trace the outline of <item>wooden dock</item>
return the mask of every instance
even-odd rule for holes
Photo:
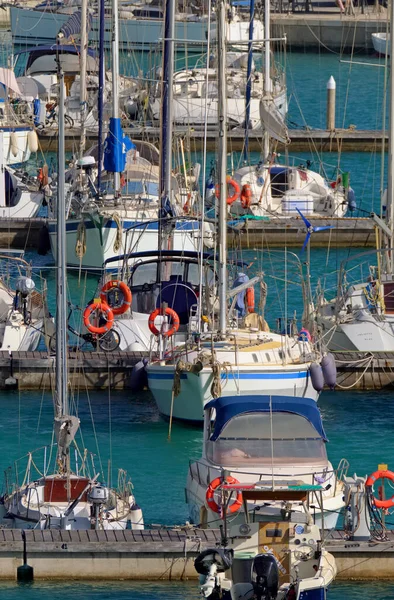
[[[356,390],[377,390],[394,386],[394,349],[393,352],[353,352],[349,351],[333,352],[337,366],[337,374],[338,390],[342,388]]]
[[[194,560],[201,551],[220,545],[220,530],[186,528],[133,531],[99,531],[93,530],[79,531],[57,530],[26,530],[27,563],[34,568],[34,579],[81,580],[174,580],[199,579],[194,567]],[[394,532],[387,532],[387,542],[367,541],[348,541],[342,532],[333,531],[325,543],[325,548],[335,556],[338,571],[337,580],[358,580],[394,580]],[[17,567],[22,564],[23,544],[21,530],[0,529],[0,580],[15,579]]]
[[[371,130],[343,129],[338,128],[333,131],[317,129],[291,129],[289,133],[291,142],[287,147],[290,152],[306,151],[333,152],[343,151],[369,152],[381,147],[382,141],[382,130]],[[126,121],[123,125],[125,133],[133,140],[147,140],[153,143],[158,143],[160,132],[159,126],[142,125],[136,124],[131,128]],[[197,151],[202,151],[204,142],[204,132],[202,128],[193,128],[182,126],[174,126],[174,136],[189,139],[191,148]],[[37,131],[42,152],[57,152],[57,131],[51,128],[44,131]],[[228,144],[232,151],[242,151],[245,143],[245,134],[243,129],[235,129],[228,132]],[[74,151],[78,148],[79,130],[75,129],[66,129],[65,145],[67,151]],[[249,150],[256,152],[263,151],[262,131],[249,131]],[[207,151],[216,151],[217,145],[218,133],[216,129],[210,129],[207,135]],[[97,132],[87,131],[88,142],[92,144],[97,143]],[[283,151],[284,145],[279,143],[278,150]],[[385,133],[386,146],[389,137]]]

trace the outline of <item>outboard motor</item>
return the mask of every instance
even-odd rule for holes
[[[277,563],[275,557],[271,554],[257,554],[253,560],[252,571],[252,580],[254,595],[257,600],[274,600],[277,598],[279,583],[279,573]]]
[[[23,315],[24,323],[29,324],[31,320],[31,315],[27,309],[27,299],[30,294],[34,291],[35,287],[34,281],[30,278],[25,276],[20,276],[16,281],[15,289],[16,293],[13,302],[13,306],[14,310],[19,310]]]
[[[220,591],[217,578],[217,573],[222,573],[231,568],[233,555],[233,551],[220,548],[216,548],[212,549],[208,549],[200,553],[195,560],[194,565],[195,569],[202,577],[200,578],[201,592],[207,599],[214,600],[220,596]]]
[[[107,503],[109,499],[109,492],[108,488],[100,485],[95,485],[90,491],[88,495],[88,499],[92,504],[92,520],[97,528],[98,519],[101,507]]]

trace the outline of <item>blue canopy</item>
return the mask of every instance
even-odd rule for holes
[[[247,396],[234,396],[222,397],[212,400],[205,405],[205,410],[215,409],[216,415],[214,426],[214,430],[210,438],[213,441],[217,440],[223,429],[232,418],[243,414],[261,412],[288,412],[301,416],[310,422],[315,429],[318,435],[325,441],[327,441],[322,422],[320,412],[315,401],[309,398],[302,398],[290,396],[245,395]]]

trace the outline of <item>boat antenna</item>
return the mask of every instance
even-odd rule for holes
[[[227,200],[227,114],[226,91],[226,59],[225,32],[225,9],[223,0],[219,0],[217,7],[217,13],[218,75],[218,173],[219,199],[219,271],[218,275],[219,283],[219,304],[220,308],[219,321],[219,330],[222,337],[225,337],[227,326]]]
[[[245,133],[244,156],[244,162],[247,163],[249,148],[249,130],[250,112],[250,108],[252,85],[252,75],[253,53],[253,41],[254,19],[254,15],[255,5],[254,0],[250,0],[250,18],[249,29],[248,50],[247,71],[245,104]]]
[[[69,446],[74,438],[79,426],[79,418],[69,415],[67,348],[67,292],[66,287],[67,283],[66,264],[66,219],[65,196],[65,97],[64,74],[58,52],[57,57],[59,94],[58,133],[58,168],[57,191],[57,253],[56,260],[57,264],[56,309],[56,358],[55,363],[56,367],[55,412],[55,430],[58,446],[58,463],[60,471],[64,473],[69,470]]]

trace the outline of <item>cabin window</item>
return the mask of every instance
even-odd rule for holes
[[[230,467],[245,467],[257,465],[265,465],[269,467],[272,461],[272,447],[273,449],[273,465],[284,465],[321,464],[327,462],[325,443],[308,420],[298,415],[282,412],[272,414],[272,443],[271,439],[271,421],[269,413],[251,413],[235,417],[229,421],[216,441],[208,441],[207,448],[207,457],[211,462]]]

